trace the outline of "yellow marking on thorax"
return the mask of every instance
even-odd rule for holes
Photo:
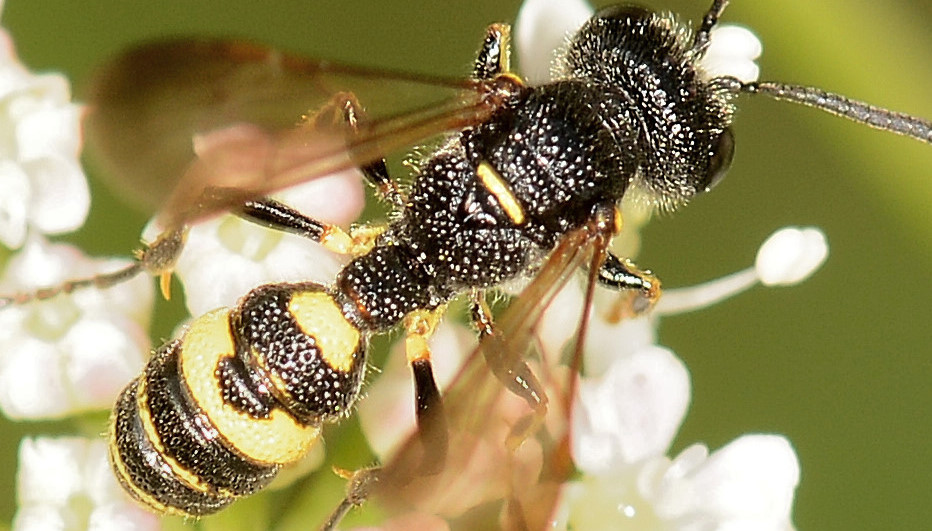
[[[360,341],[360,332],[346,318],[331,296],[324,292],[307,292],[294,294],[287,308],[303,333],[314,338],[319,348],[321,357],[334,369],[346,373],[352,371]]]
[[[523,224],[525,220],[525,214],[523,208],[508,185],[504,180],[499,172],[487,161],[482,161],[476,169],[476,172],[482,184],[493,196],[497,201],[511,221],[517,225]]]
[[[285,464],[293,462],[304,456],[319,437],[320,427],[316,425],[303,425],[286,411],[278,408],[273,409],[268,418],[254,418],[224,402],[216,369],[222,358],[231,358],[235,356],[229,321],[230,309],[222,308],[204,315],[192,322],[184,337],[180,355],[180,368],[193,399],[221,435],[229,442],[232,449],[244,457],[262,464]]]

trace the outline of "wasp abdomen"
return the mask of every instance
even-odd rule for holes
[[[342,315],[332,296],[316,283],[264,285],[247,295],[235,309],[219,309],[194,320],[182,338],[161,347],[150,361],[143,376],[130,384],[118,400],[111,423],[110,454],[120,481],[137,500],[159,512],[189,515],[209,514],[268,485],[281,466],[302,458],[318,438],[321,424],[342,417],[357,397],[365,366],[365,336]]]
[[[274,396],[303,422],[317,423],[337,420],[346,414],[355,401],[364,375],[366,334],[346,318],[333,296],[315,283],[273,284],[259,287],[245,297],[232,317],[232,328],[242,341],[242,354],[245,364],[270,380]]]
[[[140,417],[140,409],[137,405],[138,380],[130,384],[123,392],[117,401],[111,421],[110,446],[110,459],[119,482],[132,497],[144,505],[159,513],[190,515],[196,516],[211,513],[223,508],[233,501],[235,497],[215,492],[202,491],[181,479],[167,459],[160,443],[152,440]]]

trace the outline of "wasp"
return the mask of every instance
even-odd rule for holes
[[[587,301],[597,284],[624,293],[631,314],[647,312],[660,295],[660,280],[609,249],[623,222],[618,203],[633,190],[670,209],[712,189],[725,176],[735,148],[731,127],[736,96],[750,93],[810,106],[874,127],[932,143],[932,123],[811,87],[703,76],[698,65],[728,1],[715,0],[696,29],[688,32],[675,18],[628,4],[600,9],[569,41],[555,81],[531,87],[509,68],[509,26],[500,23],[488,27],[468,79],[450,79],[362,68],[299,57],[243,42],[178,40],[145,45],[122,54],[101,71],[92,94],[85,130],[110,171],[156,182],[166,173],[177,179],[157,215],[162,232],[128,268],[3,302],[18,303],[87,287],[105,288],[144,272],[167,280],[184,245],[188,226],[224,210],[269,228],[299,235],[351,258],[329,286],[310,282],[268,284],[250,291],[233,308],[221,308],[196,318],[180,338],[164,344],[116,400],[109,429],[110,455],[116,476],[129,494],[155,512],[193,516],[208,515],[264,488],[282,468],[302,458],[319,439],[324,426],[346,417],[362,392],[370,338],[401,326],[415,387],[418,432],[383,466],[352,473],[347,496],[324,526],[332,529],[352,507],[374,496],[402,505],[422,503],[443,487],[443,478],[462,470],[503,401],[517,399],[526,411],[506,429],[507,457],[526,440],[539,440],[546,458],[535,470],[509,464],[504,510],[510,528],[544,528],[563,482],[571,473],[567,418],[580,356],[579,338],[562,385],[553,391],[525,355],[536,323],[553,295],[580,267],[587,271]],[[391,221],[344,231],[267,197],[276,189],[357,167],[394,211]],[[450,388],[442,393],[435,382],[429,340],[449,302],[466,296],[482,342]],[[456,96],[399,114],[375,117],[348,87],[362,80],[454,90]],[[408,189],[399,185],[384,162],[386,154],[443,134],[439,147],[425,158]],[[534,279],[501,317],[493,319],[484,294],[524,276]],[[165,128],[164,114],[185,118]],[[326,101],[307,110],[308,102],[325,93]]]

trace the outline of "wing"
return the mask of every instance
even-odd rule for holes
[[[139,203],[153,211],[158,208],[163,225],[176,225],[297,183],[370,162],[387,154],[439,134],[483,122],[501,103],[501,88],[486,82],[425,76],[357,67],[291,55],[249,43],[217,40],[175,40],[144,45],[126,52],[101,68],[90,85],[84,127],[92,159]],[[302,118],[327,105],[340,92],[354,94],[369,116],[355,131],[344,125]]]
[[[570,233],[562,239],[532,282],[507,309],[496,323],[499,332],[482,342],[467,360],[457,377],[444,393],[444,405],[449,429],[447,453],[441,473],[425,472],[421,465],[433,445],[415,433],[384,466],[372,496],[393,515],[412,511],[443,516],[454,529],[502,528],[507,529],[544,529],[552,521],[562,487],[573,471],[569,450],[569,418],[582,351],[582,343],[589,313],[581,317],[575,347],[568,363],[526,357],[529,346],[534,344],[534,331],[550,301],[582,265],[589,265],[587,308],[591,299],[596,273],[607,249],[610,234],[592,224]],[[506,390],[490,371],[482,349],[491,349],[504,355],[506,363],[530,362],[549,398],[549,406],[544,417],[538,417],[525,401]]]

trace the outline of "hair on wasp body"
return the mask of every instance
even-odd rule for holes
[[[102,72],[86,127],[112,172],[127,174],[170,172],[181,176],[158,214],[166,232],[125,271],[65,285],[37,295],[40,299],[87,286],[105,287],[143,271],[158,275],[170,274],[188,225],[226,209],[259,224],[306,237],[351,258],[330,286],[310,282],[265,285],[244,296],[237,305],[197,317],[180,339],[165,344],[118,399],[111,427],[111,460],[122,483],[133,496],[154,510],[195,516],[211,513],[264,487],[281,467],[301,457],[318,439],[322,425],[339,420],[352,409],[364,377],[368,337],[400,325],[406,332],[406,356],[414,375],[420,431],[381,468],[354,476],[355,491],[332,518],[372,495],[387,504],[429,506],[492,433],[503,444],[491,450],[506,463],[495,477],[503,520],[510,528],[541,528],[548,522],[562,483],[570,473],[567,419],[582,339],[573,354],[568,375],[525,359],[524,354],[547,300],[582,266],[588,267],[588,298],[596,283],[637,294],[631,303],[648,307],[659,295],[659,281],[606,250],[621,223],[616,204],[633,187],[667,208],[678,205],[718,183],[731,160],[733,99],[742,93],[755,93],[814,106],[878,128],[930,141],[930,122],[876,108],[812,88],[720,78],[704,79],[696,66],[726,2],[717,1],[692,35],[670,17],[627,5],[599,10],[569,42],[558,80],[531,88],[508,70],[506,25],[490,26],[469,80],[450,80],[352,67],[294,57],[247,44],[218,41],[178,41],[148,45],[124,54]],[[394,221],[347,232],[264,197],[279,188],[357,166],[398,211]],[[471,294],[475,318],[483,342],[443,397],[434,382],[427,340],[452,297]],[[401,114],[372,115],[363,96],[345,91],[363,81],[450,89],[454,96]],[[449,135],[442,147],[426,158],[408,191],[396,185],[383,162],[384,154],[444,132]],[[504,315],[493,321],[484,305],[484,292],[530,272],[535,279]],[[514,456],[531,441],[538,445],[538,461]],[[518,412],[506,419],[497,413],[508,400]],[[128,116],[144,118],[126,135]],[[7,301],[27,302],[31,294]]]

